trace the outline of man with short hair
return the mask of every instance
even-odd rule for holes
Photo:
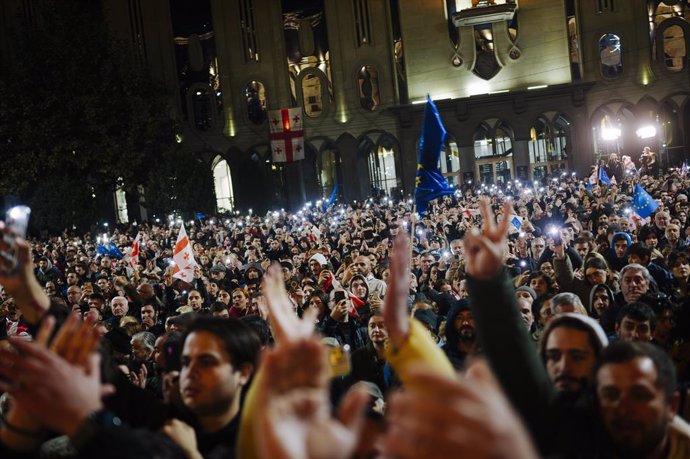
[[[365,277],[366,280],[369,287],[369,296],[373,295],[382,298],[385,296],[386,290],[386,284],[382,280],[375,278],[372,272],[369,258],[360,254],[353,262],[352,269],[353,275],[359,274]]]
[[[615,299],[620,306],[638,301],[643,296],[648,293],[653,282],[653,280],[649,272],[644,266],[637,264],[627,264],[621,271],[621,292]]]
[[[528,331],[531,331],[532,326],[534,322],[534,318],[531,306],[532,302],[526,299],[522,298],[518,298],[518,305],[523,322]]]
[[[128,302],[126,298],[121,296],[115,296],[110,302],[110,308],[112,317],[106,321],[114,328],[119,326],[119,322],[121,318],[125,316],[129,310]]]
[[[669,248],[673,251],[683,251],[686,247],[685,241],[681,237],[680,226],[674,223],[670,223],[666,225],[665,232],[666,243],[664,248]]]
[[[654,330],[656,323],[656,317],[654,311],[647,304],[639,302],[635,302],[627,304],[621,308],[617,316],[615,327],[616,336],[620,340],[626,341],[649,342],[652,340]]]
[[[233,457],[239,426],[241,399],[242,392],[257,366],[260,347],[259,337],[242,321],[201,317],[191,324],[183,338],[182,365],[180,373],[180,390],[185,407],[194,414],[196,421],[196,435],[198,451],[204,457]]]
[[[673,274],[660,264],[651,260],[652,250],[643,243],[633,243],[628,249],[628,264],[640,264],[646,268],[656,283],[660,291],[668,295],[672,293],[674,286]]]
[[[614,343],[603,351],[594,369],[594,383],[600,417],[613,449],[609,457],[654,459],[658,458],[677,459],[690,457],[690,427],[676,415],[679,407],[679,395],[676,389],[676,374],[674,364],[661,349],[649,344],[623,341]]]
[[[563,292],[556,295],[551,298],[551,309],[553,314],[572,313],[587,315],[586,309],[584,307],[578,296],[570,292]]]

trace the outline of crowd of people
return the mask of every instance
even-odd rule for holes
[[[690,458],[690,385],[690,201],[690,179],[680,169],[655,177],[648,158],[643,175],[611,160],[616,183],[593,185],[565,172],[532,182],[512,181],[495,185],[468,184],[431,204],[425,216],[415,216],[413,201],[383,198],[327,206],[307,205],[298,212],[219,216],[184,223],[193,252],[193,279],[180,280],[174,257],[182,220],[119,225],[110,232],[77,235],[70,231],[42,240],[23,240],[1,224],[0,256],[0,458],[58,457],[316,458],[447,458],[451,457]],[[631,192],[638,183],[658,202],[657,211],[645,219],[633,212]],[[103,249],[104,240],[118,248],[125,258]],[[128,250],[137,239],[138,251]]]

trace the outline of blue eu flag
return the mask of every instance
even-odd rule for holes
[[[599,166],[599,173],[598,180],[603,183],[607,185],[610,185],[610,180],[604,168],[605,167]]]
[[[437,109],[430,97],[428,95],[424,115],[424,122],[419,146],[417,171],[415,183],[415,192],[416,210],[421,215],[425,214],[430,201],[444,195],[454,194],[455,190],[451,188],[438,169],[438,165],[440,154],[445,142],[446,132]]]
[[[120,259],[123,258],[123,254],[112,241],[104,245],[103,243],[99,243],[96,249],[96,253],[102,255],[108,255],[108,256]]]
[[[643,187],[638,184],[634,188],[632,207],[635,212],[643,218],[647,218],[649,216],[658,208],[658,204],[656,202],[649,193],[646,192]]]
[[[336,198],[338,186],[337,182],[334,187],[330,196],[329,200],[323,204],[322,208],[322,212],[326,212],[326,211],[330,206],[334,204]]]

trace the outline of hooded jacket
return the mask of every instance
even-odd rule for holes
[[[446,338],[446,342],[443,349],[451,363],[455,369],[462,369],[469,354],[458,351],[458,344],[460,341],[460,337],[455,325],[455,321],[460,312],[466,311],[470,311],[470,305],[468,300],[461,300],[459,301],[454,301],[449,308],[447,317],[445,333]]]
[[[623,239],[626,241],[627,247],[631,247],[629,246],[632,245],[632,240],[629,234],[624,232],[618,232],[613,234],[611,241],[611,245],[610,250],[606,257],[606,260],[610,268],[616,271],[619,271],[628,264],[627,253],[627,248],[626,251],[626,255],[622,258],[618,258],[616,255],[614,246],[616,241]]]
[[[577,279],[574,275],[573,267],[568,256],[562,258],[554,257],[553,262],[555,273],[555,277],[560,287],[561,291],[566,292],[571,292],[577,295],[580,299],[583,305],[589,305],[589,299],[591,290],[593,285],[588,281],[586,277],[582,279]],[[583,266],[585,271],[588,268],[593,266],[602,269],[606,269],[606,262],[601,258],[592,258],[587,260]]]

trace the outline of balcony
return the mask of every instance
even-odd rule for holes
[[[473,1],[472,7],[463,9],[452,15],[453,24],[457,27],[466,26],[471,26],[479,24],[486,24],[512,20],[516,11],[518,6],[516,0],[512,1],[508,0],[502,3],[500,1]]]

